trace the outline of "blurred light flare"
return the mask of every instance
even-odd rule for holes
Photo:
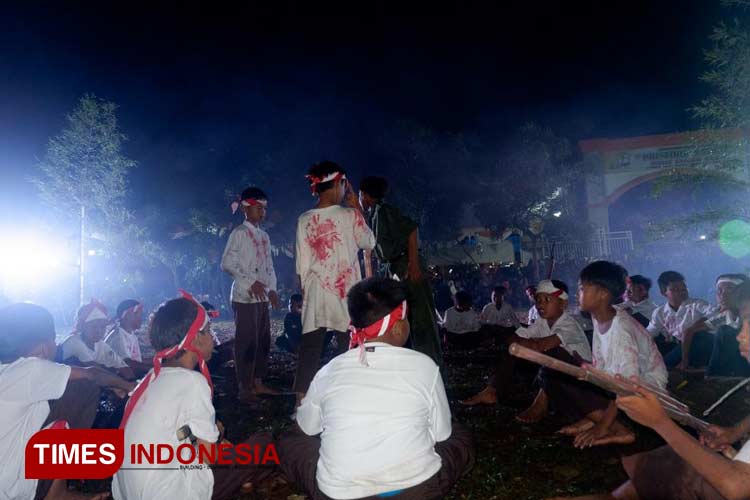
[[[0,283],[6,286],[13,285],[35,285],[42,282],[48,282],[62,271],[62,261],[65,257],[65,245],[49,237],[28,233],[18,235],[3,241],[0,245]],[[18,232],[10,229],[2,232],[7,235]]]

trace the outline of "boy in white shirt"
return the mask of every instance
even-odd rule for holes
[[[133,299],[127,299],[119,304],[117,308],[114,328],[107,335],[105,339],[105,343],[110,346],[115,353],[126,363],[137,376],[142,376],[150,369],[150,365],[143,362],[139,340],[135,332],[141,328],[143,315],[143,304]]]
[[[155,354],[153,368],[134,390],[126,408],[120,428],[124,429],[125,451],[124,465],[136,463],[130,455],[131,445],[168,444],[174,450],[185,444],[208,447],[220,440],[220,431],[216,421],[212,398],[213,387],[207,363],[213,353],[214,337],[211,331],[210,317],[201,304],[185,292],[182,297],[168,301],[160,306],[154,314],[149,330],[151,344],[159,351]],[[112,482],[112,495],[115,500],[135,500],[168,499],[191,500],[228,499],[236,498],[238,491],[249,483],[258,482],[273,470],[268,466],[252,465],[237,468],[235,463],[227,468],[181,467],[176,457],[171,463],[151,466],[147,469],[121,468],[115,475]],[[255,434],[246,443],[263,447],[273,444],[269,433]],[[178,429],[188,431],[178,436]],[[197,458],[193,463],[199,465]]]
[[[375,237],[364,219],[357,195],[353,191],[343,168],[329,160],[311,166],[307,176],[313,195],[319,197],[316,207],[302,214],[298,219],[296,237],[296,271],[299,276],[303,295],[302,324],[302,338],[299,348],[294,387],[299,403],[306,392],[318,368],[327,330],[335,332],[339,353],[346,351],[348,340],[349,315],[346,307],[346,294],[361,278],[358,255],[359,249],[372,250],[375,245]],[[344,199],[347,207],[340,206]]]
[[[568,304],[568,287],[560,280],[542,280],[536,288],[537,292],[535,299],[541,319],[527,327],[518,328],[515,335],[505,341],[506,345],[515,342],[528,348],[570,363],[577,363],[577,359],[591,360],[591,348],[583,330],[575,319],[566,312]],[[498,400],[498,393],[505,394],[511,385],[515,358],[502,349],[495,373],[490,379],[488,386],[478,394],[461,402],[466,405],[485,404],[495,404]],[[538,422],[548,414],[548,398],[545,388],[559,379],[558,383],[581,383],[548,370],[540,369],[538,379],[541,387],[533,403],[528,409],[517,416],[517,420],[526,423]]]
[[[682,349],[681,345],[686,329],[694,325],[700,320],[708,318],[711,314],[712,308],[706,301],[690,298],[684,276],[674,270],[661,273],[657,281],[662,294],[668,302],[654,310],[651,320],[648,326],[648,330],[657,343],[668,368],[678,367],[682,360]],[[710,349],[712,344],[701,339],[701,346],[694,346],[690,363],[700,366],[704,365],[710,355],[705,354],[706,349]]]
[[[263,384],[263,378],[267,373],[270,348],[270,323],[269,302],[274,309],[279,310],[279,299],[276,291],[277,280],[273,264],[269,235],[259,226],[266,216],[267,195],[257,187],[248,187],[242,193],[239,205],[243,212],[245,219],[242,224],[234,228],[229,237],[221,261],[221,268],[233,278],[231,300],[235,321],[234,358],[239,391],[238,396],[241,400],[254,401],[258,395],[275,395],[279,393]]]
[[[646,330],[626,311],[614,308],[612,304],[624,293],[627,273],[620,265],[606,261],[596,261],[586,266],[580,273],[578,299],[581,310],[591,313],[594,324],[592,351],[594,367],[614,375],[633,376],[652,386],[663,389],[667,382],[667,372],[660,354],[653,340]],[[566,411],[570,417],[584,417],[577,422],[562,429],[561,434],[575,436],[574,445],[579,448],[608,444],[628,444],[634,441],[635,435],[617,419],[617,408],[610,395],[589,384],[588,388],[568,386],[569,391],[550,392],[550,399],[554,401],[557,408]]]
[[[613,499],[633,500],[644,499],[682,499],[729,500],[750,498],[750,442],[746,442],[732,461],[717,452],[730,448],[735,443],[747,437],[750,432],[750,416],[730,428],[711,425],[698,441],[669,418],[655,395],[646,390],[639,390],[637,395],[617,398],[617,406],[635,421],[654,430],[666,441],[667,445],[651,451],[623,458],[622,462],[629,479],[609,494],[580,497],[580,500]],[[750,286],[742,284],[738,290],[741,305],[742,329],[738,336],[740,353],[746,360],[750,354]]]
[[[534,323],[539,318],[538,313],[535,302],[536,287],[532,285],[526,287],[525,292],[527,297],[532,304],[528,311],[527,318],[527,323],[530,324]]]
[[[647,327],[657,306],[649,297],[649,292],[653,282],[648,278],[641,275],[628,276],[626,290],[623,303],[618,307],[628,310],[635,319],[645,327]]]
[[[25,448],[28,441],[36,432],[56,422],[74,429],[91,428],[99,401],[99,386],[109,386],[126,395],[135,385],[99,368],[78,368],[52,362],[56,352],[54,320],[46,309],[33,304],[21,303],[0,308],[0,464],[0,495],[4,499],[23,500],[34,499],[89,499],[93,497],[68,491],[66,480],[39,480],[25,479],[24,464]],[[92,498],[104,498],[100,495]]]
[[[444,337],[446,344],[461,347],[471,348],[476,347],[485,341],[489,339],[489,335],[481,331],[481,324],[480,315],[474,310],[472,297],[469,292],[462,290],[456,293],[454,297],[455,306],[446,310],[444,319],[441,323]]]
[[[112,348],[103,341],[107,327],[110,323],[106,307],[94,298],[89,303],[81,306],[77,312],[75,330],[63,342],[60,346],[62,361],[67,364],[76,364],[82,366],[98,366],[114,370],[122,377],[131,380],[136,376],[120,356],[116,354]]]
[[[512,329],[511,332],[518,328],[520,324],[511,305],[504,302],[504,296],[507,290],[502,286],[497,286],[493,288],[491,296],[491,302],[484,307],[480,315],[480,323],[484,326],[495,327],[505,329]]]
[[[683,370],[693,367],[701,368],[709,364],[713,355],[713,350],[717,343],[722,344],[721,340],[716,337],[717,332],[721,326],[727,326],[734,330],[739,330],[740,322],[736,309],[731,306],[731,296],[736,287],[748,280],[744,274],[722,274],[717,277],[715,285],[717,305],[708,309],[705,316],[683,330],[683,339],[680,352],[681,358],[676,368]],[[670,366],[671,358],[664,361]],[[736,347],[732,345],[732,351],[736,351]],[[720,344],[719,349],[724,348]]]
[[[327,498],[348,499],[392,496],[407,499],[443,499],[458,479],[474,462],[474,454],[469,433],[456,424],[452,425],[450,410],[438,366],[427,355],[402,347],[409,336],[405,284],[388,279],[371,278],[356,284],[348,294],[348,307],[352,322],[352,350],[335,358],[317,373],[297,413],[297,427],[287,432],[279,441],[280,464],[286,475],[315,500]]]

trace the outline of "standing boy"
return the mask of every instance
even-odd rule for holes
[[[438,365],[442,365],[442,359],[433,292],[426,278],[419,253],[419,243],[418,224],[410,218],[404,215],[394,206],[384,201],[389,186],[385,178],[372,176],[364,178],[360,184],[359,199],[362,208],[369,214],[371,226],[376,238],[375,252],[381,264],[381,275],[389,277],[396,275],[399,280],[406,282],[409,290],[408,301],[411,330],[410,343],[414,349],[431,357]]]
[[[0,310],[0,464],[0,495],[4,499],[36,499],[63,500],[103,498],[79,495],[68,490],[65,479],[47,480],[25,479],[24,460],[26,444],[33,434],[56,422],[74,429],[91,428],[99,401],[99,387],[110,387],[125,395],[136,385],[97,367],[85,368],[73,367],[53,362],[56,351],[54,322],[51,314],[42,307],[27,303],[11,304]]]
[[[249,187],[242,192],[240,204],[245,218],[244,222],[233,230],[229,237],[221,262],[221,268],[234,278],[231,293],[231,299],[236,329],[234,347],[235,365],[239,389],[239,399],[251,401],[258,395],[271,395],[279,393],[263,384],[262,379],[267,373],[270,344],[270,325],[269,302],[274,309],[279,309],[279,299],[276,291],[277,281],[273,265],[269,235],[259,226],[266,214],[267,204],[267,196],[263,191],[255,187]]]
[[[302,214],[298,220],[296,236],[296,269],[299,276],[304,299],[302,313],[302,340],[300,344],[294,387],[299,403],[306,392],[318,368],[327,330],[335,331],[339,354],[348,348],[348,331],[350,320],[346,305],[346,295],[351,287],[361,279],[358,255],[359,249],[372,250],[375,245],[375,237],[365,221],[356,195],[352,192],[343,168],[329,160],[311,166],[307,176],[312,194],[318,198],[316,207]],[[346,195],[347,208],[340,206]]]
[[[371,278],[358,283],[348,293],[348,308],[351,315],[353,349],[335,358],[317,373],[297,413],[297,426],[281,437],[279,444],[280,464],[286,475],[297,484],[314,500],[391,497],[408,500],[425,500],[445,498],[453,485],[473,464],[474,454],[470,433],[451,421],[450,409],[438,366],[426,355],[403,347],[409,335],[405,287],[403,283],[381,278]]]

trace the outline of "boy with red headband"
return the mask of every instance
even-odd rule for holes
[[[355,285],[348,293],[348,307],[352,323],[352,350],[335,358],[317,373],[297,413],[297,427],[283,435],[279,444],[280,464],[286,475],[315,500],[327,498],[342,499],[392,497],[402,499],[443,499],[455,483],[473,464],[474,454],[469,433],[456,424],[452,425],[450,410],[438,366],[426,355],[403,347],[409,336],[405,284],[388,279],[370,278]]]
[[[311,166],[308,176],[311,192],[319,198],[316,207],[302,214],[298,219],[296,242],[296,269],[299,276],[303,295],[302,324],[302,339],[299,346],[298,363],[294,386],[298,403],[303,398],[318,368],[327,330],[332,330],[336,334],[339,353],[346,351],[348,344],[347,331],[350,321],[346,305],[346,294],[353,285],[360,281],[361,277],[358,255],[360,249],[372,250],[375,245],[375,239],[362,214],[358,200],[346,178],[345,171],[338,165],[328,160]],[[340,206],[345,197],[347,208]]]
[[[231,300],[235,318],[236,331],[234,345],[235,366],[238,380],[240,399],[251,401],[258,395],[273,395],[279,393],[264,385],[262,379],[267,374],[270,345],[270,325],[269,302],[274,309],[279,309],[279,299],[276,291],[277,281],[273,265],[269,235],[259,227],[266,214],[267,196],[261,189],[250,187],[242,192],[240,204],[246,221],[235,228],[230,235],[221,262],[221,268],[234,278],[231,293]]]
[[[133,299],[127,299],[118,305],[114,327],[105,338],[105,342],[131,369],[137,376],[141,376],[147,372],[150,368],[150,364],[144,363],[142,358],[139,340],[135,332],[142,327],[143,309],[143,304]]]
[[[153,316],[149,331],[152,346],[158,351],[154,357],[153,370],[145,377],[134,391],[126,407],[121,426],[125,433],[125,464],[135,463],[130,455],[131,444],[168,444],[175,450],[190,439],[197,445],[209,446],[220,440],[220,431],[216,421],[212,398],[213,386],[207,364],[213,352],[214,338],[211,332],[210,317],[203,307],[189,294],[182,292],[183,297],[171,300],[161,305]],[[112,492],[115,500],[146,500],[161,498],[188,500],[231,499],[248,483],[260,481],[272,470],[268,467],[260,466],[235,467],[211,469],[207,467],[181,468],[176,457],[172,462],[146,470],[122,469],[115,474],[112,484]],[[272,443],[271,434],[253,435],[248,442],[264,447]],[[189,429],[189,435],[178,435],[179,429]]]
[[[0,465],[0,496],[4,499],[21,499],[78,500],[100,498],[68,491],[66,479],[44,480],[25,479],[24,464],[24,450],[31,436],[42,429],[52,426],[56,428],[87,429],[93,424],[99,402],[99,387],[111,387],[122,395],[132,390],[135,384],[97,367],[84,368],[67,366],[53,362],[56,353],[54,321],[51,314],[41,306],[27,303],[19,303],[0,308]]]
[[[121,376],[127,379],[134,379],[135,375],[127,364],[104,340],[106,329],[110,322],[106,307],[94,298],[89,303],[80,307],[77,313],[75,330],[61,343],[62,361],[68,364],[77,364],[83,366],[98,366],[114,370]]]

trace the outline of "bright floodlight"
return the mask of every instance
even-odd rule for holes
[[[60,270],[60,257],[64,251],[64,246],[51,241],[48,236],[44,237],[27,234],[5,240],[0,246],[0,283],[7,283],[29,284],[43,280],[48,280]]]
[[[561,217],[562,213],[561,211],[557,211],[552,214],[552,215],[557,218]]]
[[[707,236],[705,235],[700,235],[699,239],[702,240],[706,240],[707,238]]]

